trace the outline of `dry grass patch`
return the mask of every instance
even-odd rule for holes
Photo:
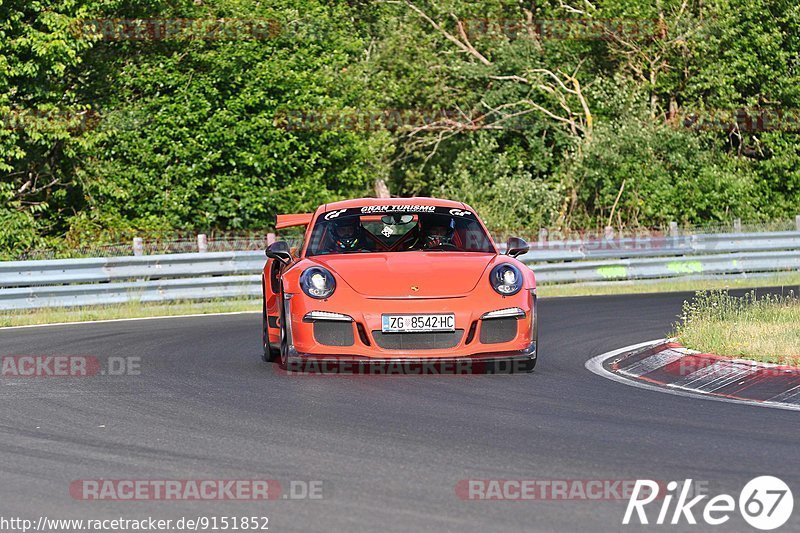
[[[697,293],[692,301],[684,302],[683,311],[680,322],[675,325],[673,335],[685,346],[699,351],[726,356],[746,358],[766,362],[795,365],[800,365],[800,301],[792,290],[785,295],[769,295],[757,296],[755,290],[740,297],[730,296],[727,291],[702,291]]]

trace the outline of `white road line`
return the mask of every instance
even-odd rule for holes
[[[679,396],[692,398],[770,408],[785,410],[800,411],[800,405],[783,404],[769,401],[761,402],[740,400],[701,393],[697,393],[676,389],[670,389],[623,377],[607,370],[603,366],[603,362],[623,353],[664,342],[668,339],[657,339],[618,349],[593,357],[585,363],[585,368],[595,374],[604,378],[633,387]]]
[[[155,320],[187,318],[237,315],[261,313],[260,310],[252,311],[227,312],[213,313],[205,313],[182,315],[175,315],[148,317],[125,318],[117,319],[96,320],[40,324],[0,327],[0,332],[6,330],[46,327],[85,324],[111,323],[132,321]]]
[[[679,352],[671,349],[667,349],[645,358],[629,367],[620,370],[621,373],[634,377],[638,377],[656,370],[674,362],[682,358],[685,354]]]
[[[729,362],[718,361],[711,365],[684,376],[682,379],[667,385],[679,388],[687,388],[704,392],[713,392],[722,388],[740,379],[745,379],[758,372],[758,368],[748,367],[744,367],[744,365],[736,365]]]
[[[800,403],[800,385],[799,385],[783,393],[779,394],[774,397],[769,399],[769,401],[782,402],[791,401],[791,403]]]

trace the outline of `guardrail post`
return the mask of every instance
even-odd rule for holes
[[[733,224],[734,230],[735,232],[740,233],[741,231],[741,219],[739,218],[735,218]]]
[[[800,215],[796,215],[796,220],[795,218],[796,224],[796,231],[800,232]]]
[[[671,221],[669,224],[669,233],[670,237],[676,237],[679,235],[678,224],[677,222]]]
[[[134,256],[142,256],[143,254],[143,239],[139,237],[135,237],[133,240],[133,252]]]
[[[268,233],[267,236],[267,247],[275,242],[276,242],[276,235],[273,233]]]
[[[206,234],[198,234],[197,239],[198,253],[205,253],[208,251],[207,236]]]
[[[604,232],[604,236],[605,240],[613,240],[614,238],[614,230],[612,226],[606,226]]]
[[[548,238],[548,230],[545,228],[540,228],[539,232],[538,233],[538,245],[540,249],[544,249],[546,243]]]

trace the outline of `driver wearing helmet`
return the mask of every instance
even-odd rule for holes
[[[444,215],[436,215],[434,214],[421,218],[422,234],[422,249],[436,249],[442,247],[456,248],[453,242],[453,238],[455,231],[455,223],[452,217]]]
[[[344,252],[360,250],[366,248],[362,234],[360,221],[358,217],[347,217],[335,221],[331,226],[331,232],[333,240],[333,250],[340,252]]]

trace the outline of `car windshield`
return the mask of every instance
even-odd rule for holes
[[[333,254],[382,252],[445,251],[495,253],[494,245],[473,213],[464,210],[439,207],[417,206],[421,211],[415,211],[406,206],[397,206],[395,210],[389,206],[373,206],[362,208],[355,208],[328,212],[319,216],[312,232],[306,256]]]

